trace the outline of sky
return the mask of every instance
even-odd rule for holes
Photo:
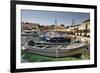
[[[41,25],[50,25],[55,24],[56,19],[57,21],[57,25],[64,24],[66,26],[68,26],[72,24],[72,20],[74,19],[74,21],[76,24],[80,24],[85,20],[90,19],[90,14],[88,13],[84,13],[80,12],[82,13],[76,12],[62,12],[58,11],[60,12],[56,11],[58,12],[54,11],[46,11],[32,10],[21,10],[21,20],[22,22],[26,22],[39,23]]]

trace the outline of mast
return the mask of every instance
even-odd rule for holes
[[[55,25],[55,29],[57,25],[57,19],[55,19],[54,23]]]
[[[72,20],[72,24],[74,28],[73,32],[75,35],[75,22],[73,18]]]
[[[75,25],[75,21],[76,20],[72,19],[72,25]]]

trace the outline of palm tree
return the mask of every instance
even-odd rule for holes
[[[88,29],[88,24],[86,24],[85,27],[85,36],[86,38],[88,31],[87,33]]]

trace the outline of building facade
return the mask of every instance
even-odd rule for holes
[[[22,21],[21,26],[22,31],[37,31],[39,28],[39,24],[37,23],[33,23],[23,22]]]
[[[86,20],[84,21],[80,24],[71,26],[68,27],[70,28],[67,28],[67,33],[70,35],[81,36],[86,37],[90,37],[90,20]]]

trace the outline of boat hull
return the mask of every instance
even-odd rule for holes
[[[45,56],[56,57],[60,57],[73,56],[80,54],[81,54],[86,50],[86,46],[82,46],[80,47],[69,49],[43,49],[39,48],[41,49],[37,48],[39,49],[35,48],[30,48],[26,49],[27,51],[28,52],[41,55]]]

